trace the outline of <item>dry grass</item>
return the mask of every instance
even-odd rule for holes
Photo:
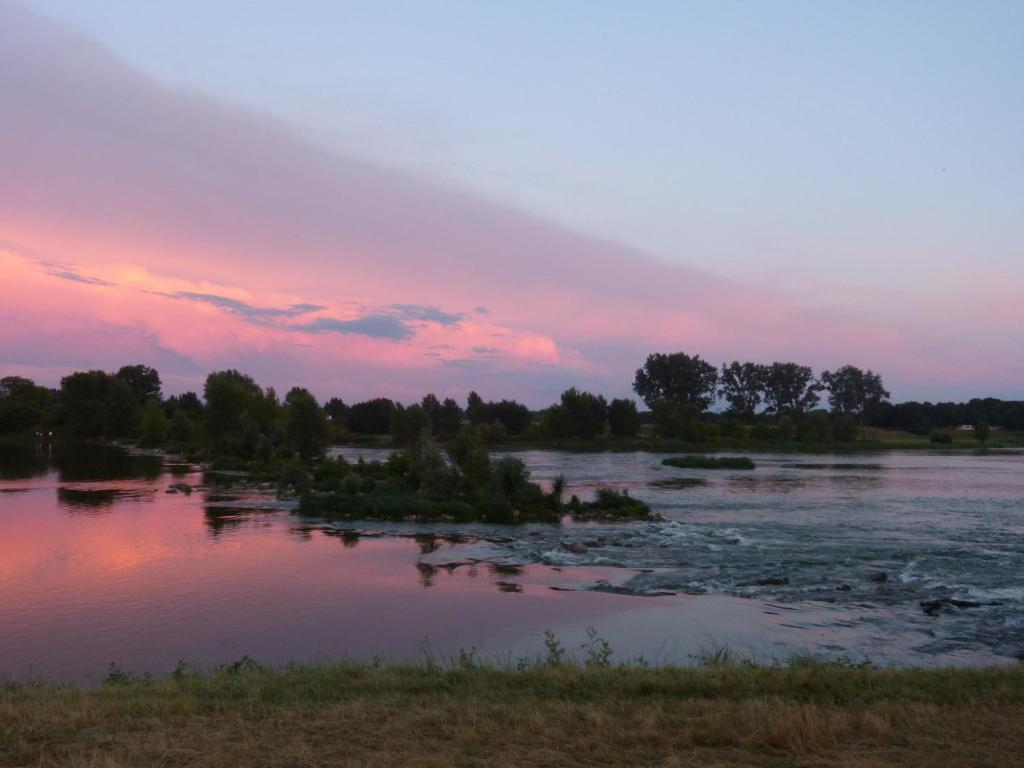
[[[0,687],[0,766],[62,766],[100,768],[135,766],[534,766],[890,766],[1018,766],[1024,753],[1024,670],[924,671],[878,671],[803,664],[784,669],[721,667],[704,669],[542,668],[515,671],[487,669],[447,670],[346,666],[215,674],[149,684],[137,683],[86,688],[23,686]]]

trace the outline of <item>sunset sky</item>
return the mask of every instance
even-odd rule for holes
[[[383,394],[408,402],[430,391],[463,399],[469,389],[542,407],[570,384],[616,396],[628,394],[633,372],[653,350],[694,352],[713,362],[795,360],[823,369],[851,363],[881,371],[895,399],[1024,398],[1024,8],[1021,2],[646,2],[389,3],[90,0],[0,1],[0,375],[21,374],[50,385],[72,370],[142,362],[159,368],[168,393],[200,388],[207,371],[233,366],[280,390],[296,384],[350,401]]]

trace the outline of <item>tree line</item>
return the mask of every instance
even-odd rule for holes
[[[331,442],[387,434],[399,445],[409,444],[425,431],[446,442],[468,426],[492,446],[509,438],[553,441],[635,437],[646,422],[662,437],[703,444],[730,437],[820,443],[853,440],[862,426],[871,425],[923,434],[964,424],[1024,431],[1024,402],[985,398],[962,403],[891,403],[880,374],[850,365],[816,374],[810,367],[792,362],[759,363],[734,361],[715,366],[696,355],[652,353],[634,374],[633,389],[649,410],[641,412],[632,398],[612,399],[573,387],[564,391],[556,403],[537,413],[515,400],[485,401],[477,392],[470,392],[464,404],[428,393],[420,402],[406,405],[383,397],[350,404],[335,396],[320,404],[308,389],[293,386],[282,399],[272,387],[263,387],[237,369],[209,373],[202,391],[164,397],[159,372],[145,365],[125,365],[115,372],[95,370],[71,373],[53,390],[16,375],[0,379],[0,433],[56,431],[80,438],[132,438],[144,445],[192,446],[206,455],[261,459],[284,455],[316,456]]]

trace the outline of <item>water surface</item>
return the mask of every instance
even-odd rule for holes
[[[269,491],[220,488],[197,468],[109,448],[0,447],[0,679],[97,680],[112,661],[125,670],[166,674],[180,658],[209,667],[248,655],[266,662],[451,657],[472,649],[482,658],[512,661],[541,652],[543,629],[553,628],[569,650],[581,654],[588,626],[610,641],[618,658],[683,663],[719,645],[765,661],[803,653],[888,664],[976,664],[1011,660],[1024,646],[1024,458],[1016,455],[890,454],[861,458],[762,456],[752,473],[662,468],[659,454],[519,453],[541,482],[565,473],[570,492],[584,496],[607,482],[651,503],[664,520],[650,523],[504,526],[439,524],[335,524],[298,518]],[[202,488],[191,494],[167,492],[179,481]]]

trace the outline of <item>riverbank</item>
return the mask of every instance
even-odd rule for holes
[[[1024,668],[957,670],[881,670],[801,662],[781,669],[720,664],[702,668],[669,668],[542,666],[518,670],[463,665],[455,668],[348,665],[267,670],[245,664],[204,675],[181,674],[156,683],[115,676],[106,684],[88,688],[29,685],[0,686],[0,764],[44,766],[336,766],[349,765],[402,766],[824,765],[835,766],[919,765],[943,766],[1014,765],[1024,750]]]
[[[490,447],[495,451],[546,450],[585,453],[611,452],[616,453],[644,452],[653,453],[756,453],[827,454],[855,454],[891,451],[907,452],[980,453],[1007,451],[1024,451],[1024,432],[996,431],[983,443],[978,441],[971,432],[950,432],[950,442],[936,442],[926,435],[864,427],[861,435],[852,441],[804,442],[796,440],[761,440],[752,438],[722,437],[712,442],[691,442],[678,439],[659,437],[648,431],[629,438],[603,435],[590,440],[578,439],[548,439],[524,436],[510,437]],[[398,449],[388,434],[355,436],[336,445],[353,448]]]

